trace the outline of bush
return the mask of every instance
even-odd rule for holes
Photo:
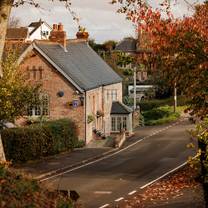
[[[15,162],[24,162],[30,160],[38,159],[42,157],[57,154],[61,152],[66,151],[73,149],[75,145],[78,141],[77,133],[77,129],[75,123],[70,120],[66,119],[60,119],[62,120],[52,121],[46,122],[41,125],[39,124],[35,124],[27,127],[21,128],[5,129],[2,133],[2,137],[6,158]]]
[[[172,96],[171,98],[163,99],[146,100],[144,101],[139,102],[138,104],[140,107],[141,111],[145,111],[152,110],[154,108],[156,108],[167,105],[172,106],[174,105],[174,102]],[[188,100],[184,97],[183,96],[179,96],[177,102],[178,102],[178,106],[184,106],[188,104]]]
[[[0,199],[0,207],[3,208],[20,208],[18,207],[27,208],[35,208],[52,207],[56,208],[67,207],[73,208],[72,201],[69,197],[64,197],[59,193],[57,191],[51,192],[39,185],[39,183],[35,180],[27,178],[19,174],[14,172],[9,169],[7,164],[1,164],[0,162],[0,180],[1,184]]]
[[[163,106],[161,107],[152,109],[152,110],[147,111],[143,112],[144,119],[145,123],[145,125],[157,125],[166,123],[171,122],[177,120],[180,116],[180,112],[173,113],[173,107],[167,106]]]

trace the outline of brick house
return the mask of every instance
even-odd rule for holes
[[[79,128],[79,138],[86,141],[86,144],[95,137],[95,133],[100,136],[108,136],[112,133],[118,132],[123,129],[132,134],[132,111],[122,103],[122,78],[114,72],[91,48],[88,44],[87,39],[79,38],[72,40],[67,40],[66,33],[63,29],[63,25],[54,25],[48,41],[44,40],[33,41],[21,55],[18,61],[20,66],[20,70],[24,73],[26,79],[32,84],[37,83],[41,83],[41,105],[28,107],[28,116],[38,117],[44,116],[50,119],[69,118],[75,120]]]

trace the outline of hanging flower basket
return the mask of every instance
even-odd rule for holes
[[[87,118],[87,122],[88,124],[92,123],[95,119],[93,115],[88,115]]]
[[[98,110],[96,114],[97,117],[103,117],[104,116],[104,112],[99,110]]]

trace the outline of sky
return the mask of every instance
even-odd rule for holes
[[[126,37],[131,36],[135,36],[135,30],[133,25],[130,21],[126,20],[124,15],[117,13],[117,5],[113,5],[109,4],[110,0],[72,0],[72,9],[77,15],[80,19],[81,25],[85,27],[89,33],[91,39],[95,39],[95,41],[101,43],[107,40],[114,40],[118,41]],[[77,23],[73,19],[71,15],[64,6],[64,5],[56,0],[52,3],[46,0],[38,0],[41,6],[42,7],[38,9],[33,7],[26,4],[17,8],[13,8],[11,16],[20,18],[22,26],[27,26],[30,22],[34,21],[38,21],[40,18],[46,22],[51,25],[54,23],[62,23],[67,33],[68,38],[75,38],[75,35],[78,30]],[[176,5],[174,0],[172,0],[173,3],[172,10],[176,17],[180,17],[191,14],[192,11],[186,5],[183,0],[178,0]],[[156,7],[156,4],[161,0],[150,0],[150,4],[154,7]],[[192,4],[194,0],[189,0]],[[198,0],[198,2],[203,2],[203,0]]]

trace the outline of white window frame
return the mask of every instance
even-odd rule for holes
[[[40,102],[42,103],[32,106],[28,107],[28,110],[27,115],[29,116],[36,117],[45,116],[49,116],[50,114],[50,98],[48,94],[45,93],[40,95]]]
[[[126,116],[122,115],[112,115],[111,118],[111,132],[119,132],[123,129],[127,130],[128,128],[128,122],[127,124],[128,119],[126,118],[129,116],[124,115]]]

